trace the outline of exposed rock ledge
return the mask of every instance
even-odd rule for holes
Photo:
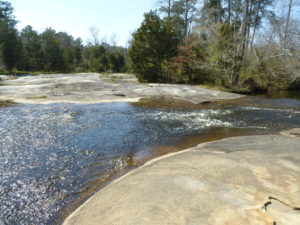
[[[16,79],[3,78],[0,82],[0,100],[11,100],[16,102],[31,103],[53,103],[57,102],[84,103],[110,102],[115,101],[137,101],[141,98],[148,97],[161,97],[174,98],[192,102],[196,104],[203,102],[219,99],[232,99],[240,97],[240,95],[205,89],[195,86],[163,84],[142,84],[138,82],[135,76],[126,74],[114,74],[110,75],[92,74],[52,74],[50,75],[36,75],[20,77]]]
[[[300,223],[300,138],[277,135],[268,135],[264,136],[250,136],[229,138],[214,142],[202,144],[194,148],[158,158],[137,169],[130,172],[101,190],[67,218],[64,225],[93,225],[97,224],[132,225],[140,225],[145,224],[149,225],[180,224],[206,225],[210,224],[247,225],[296,225]]]

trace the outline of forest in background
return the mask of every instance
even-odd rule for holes
[[[142,24],[133,34],[128,48],[120,47],[99,41],[98,30],[94,28],[90,29],[91,39],[86,45],[80,38],[76,39],[65,32],[57,32],[51,28],[47,28],[44,32],[38,33],[30,25],[19,31],[15,28],[17,23],[13,14],[13,8],[9,2],[0,0],[0,72],[12,73],[16,71],[39,72],[127,72],[136,73],[140,81],[147,82],[187,83],[192,84],[205,83],[225,87],[236,92],[248,92],[263,91],[271,89],[292,89],[300,88],[300,33],[299,0],[158,0],[156,9],[145,14]]]
[[[62,73],[73,72],[124,72],[128,70],[127,66],[128,52],[126,48],[108,44],[100,41],[99,34],[99,30],[95,27],[90,27],[90,41],[84,46],[83,41],[80,37],[76,39],[72,36],[65,32],[57,32],[51,28],[45,29],[42,33],[38,33],[29,25],[24,28],[19,32],[16,28],[17,22],[13,14],[13,8],[10,2],[4,1],[0,1],[0,72],[5,73],[44,72],[58,72]]]
[[[133,63],[133,69],[140,75],[140,79],[152,82],[195,83],[212,83],[239,92],[247,92],[264,91],[275,88],[290,89],[300,88],[300,25],[299,0],[288,0],[284,1],[272,0],[206,0],[202,1],[194,0],[160,0],[158,10],[147,13],[141,26],[134,34],[129,52]]]

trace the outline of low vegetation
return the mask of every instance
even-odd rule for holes
[[[41,96],[32,96],[26,98],[28,99],[45,99],[49,97],[44,95],[43,95]]]

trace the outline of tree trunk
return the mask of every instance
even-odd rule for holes
[[[248,26],[249,8],[249,0],[245,0],[244,4],[243,17],[241,26],[240,30],[241,44],[241,56],[243,57],[245,53],[246,43],[247,39],[246,41]]]
[[[184,9],[185,9],[184,15],[185,25],[185,35],[187,38],[188,34],[189,25],[188,16],[189,12],[188,5],[188,0],[186,0],[185,3]]]
[[[237,67],[235,71],[235,77],[232,83],[232,86],[236,86],[239,82],[240,78],[240,74],[243,64],[245,55],[246,45],[246,40],[248,24],[249,10],[249,0],[245,0],[244,5],[243,13],[243,17],[241,26],[240,31],[240,40],[238,52]]]
[[[250,20],[250,16],[248,16],[247,19],[247,28],[246,41],[246,45],[245,54],[249,53],[248,52],[249,45],[250,35],[250,27],[251,29]],[[253,2],[250,0],[250,5],[248,13],[248,15],[251,15],[253,8]]]
[[[289,27],[291,12],[292,8],[293,0],[289,0],[288,11],[286,22],[285,28],[284,41],[284,48],[286,49],[288,47],[287,44],[289,36]]]
[[[253,31],[250,43],[250,56],[252,55],[253,45],[256,32],[256,31],[258,24],[259,14],[259,10],[258,10],[255,16]],[[261,5],[261,0],[260,0],[258,4],[258,9],[260,9]]]
[[[230,25],[231,19],[231,0],[228,0],[228,7],[227,5],[228,9],[228,15],[227,19]]]
[[[168,0],[168,19],[172,18],[171,17],[172,4],[172,0]]]

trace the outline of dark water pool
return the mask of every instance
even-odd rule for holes
[[[192,146],[198,143],[230,136],[275,133],[283,129],[300,127],[300,103],[299,99],[277,98],[248,97],[232,101],[225,101],[198,106],[170,101],[154,100],[144,100],[136,104],[120,103],[109,103],[82,105],[70,104],[59,104],[41,105],[21,104],[0,109],[0,224],[59,224],[66,215],[85,199],[105,184],[126,171],[133,168],[148,159],[158,155]]]

